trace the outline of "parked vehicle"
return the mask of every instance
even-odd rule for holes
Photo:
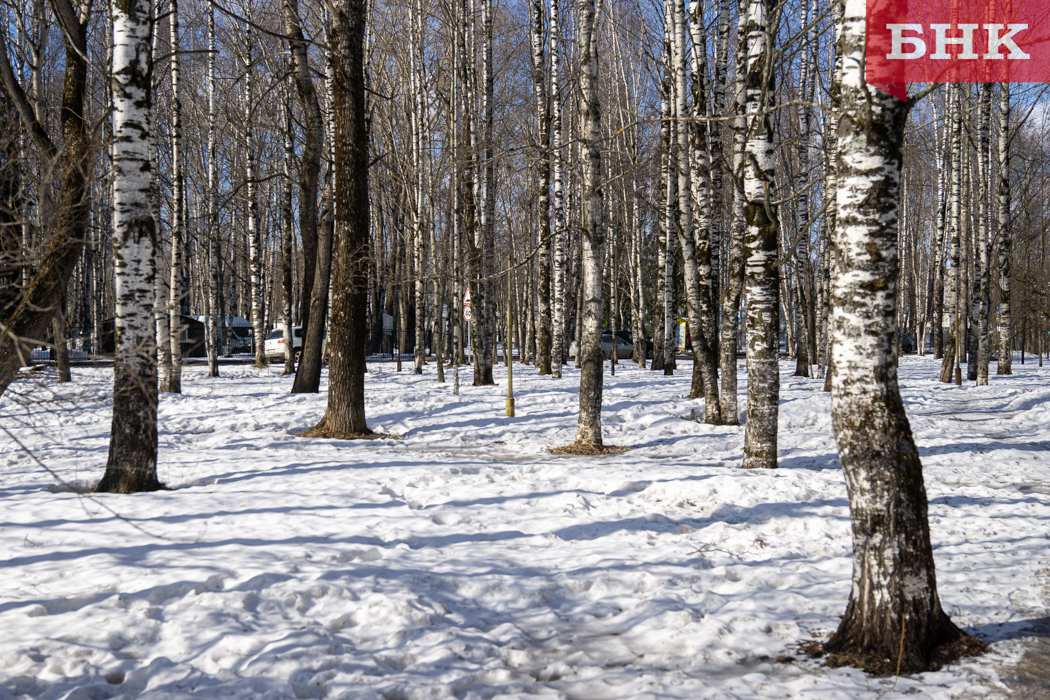
[[[275,362],[279,361],[283,362],[286,357],[286,351],[283,328],[276,328],[270,332],[265,341],[264,350],[267,360]],[[302,327],[297,325],[292,327],[293,345],[293,353],[292,358],[294,363],[298,364],[301,356],[303,341]]]
[[[229,344],[229,350],[231,354],[252,353],[253,337],[253,330],[251,324],[244,318],[231,316],[220,319],[220,323],[225,322],[227,331],[227,340]],[[202,315],[187,317],[200,323],[202,327],[206,327],[210,317]],[[219,353],[226,353],[226,348],[221,346],[221,339]]]
[[[629,359],[633,356],[634,344],[630,331],[624,330],[618,330],[616,334],[617,338],[617,359]],[[612,355],[612,342],[613,336],[611,330],[604,330],[601,337],[603,356],[604,360],[609,360]],[[569,348],[569,357],[575,359],[577,346],[576,341],[571,341]],[[646,355],[647,359],[652,357],[653,347],[652,342],[646,340]]]

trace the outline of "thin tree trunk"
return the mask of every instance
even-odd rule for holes
[[[247,235],[249,266],[249,285],[251,316],[255,349],[255,366],[261,368],[266,367],[265,344],[266,330],[264,326],[262,249],[255,169],[256,152],[253,122],[254,116],[254,103],[253,78],[255,70],[253,55],[254,43],[251,24],[245,24],[245,105],[244,109],[245,145],[245,169],[247,200]],[[176,287],[173,275],[172,287]]]
[[[310,69],[306,43],[299,14],[298,0],[283,0],[285,31],[289,38],[289,46],[295,69],[294,78],[304,113],[304,140],[300,166],[299,227],[302,244],[303,272],[300,283],[300,299],[299,320],[305,337],[309,327],[314,280],[318,255],[318,198],[321,160],[324,150],[324,123],[319,100]]]
[[[561,378],[566,355],[565,330],[565,232],[567,225],[563,156],[564,139],[561,102],[561,93],[560,6],[559,0],[550,0],[549,30],[550,50],[551,158],[553,174],[553,207],[554,213],[552,239],[554,255],[551,285],[551,294],[553,298],[552,321],[552,349],[551,372],[553,377]]]
[[[283,299],[282,317],[283,344],[285,351],[283,375],[295,374],[292,310],[293,306],[293,282],[292,277],[293,255],[293,198],[291,174],[291,166],[294,155],[294,138],[290,100],[286,99],[282,111],[284,122],[284,154],[282,165],[284,175],[281,250],[281,268]]]
[[[709,347],[702,314],[704,310],[701,278],[706,282],[710,273],[709,254],[706,266],[698,260],[696,240],[694,232],[692,194],[693,188],[691,178],[694,167],[690,146],[691,127],[688,118],[688,84],[687,80],[688,54],[686,50],[688,27],[681,2],[674,0],[673,23],[674,28],[672,41],[675,71],[676,112],[678,119],[677,139],[678,155],[678,235],[683,257],[687,308],[694,361],[694,379],[690,398],[705,396],[705,423],[721,424],[716,361]],[[705,229],[698,235],[706,242],[709,236]],[[713,321],[714,314],[708,312],[708,327]],[[709,282],[703,290],[710,294]],[[698,378],[702,378],[701,386],[697,386]]]
[[[727,425],[739,425],[737,366],[738,335],[741,297],[744,278],[744,238],[745,232],[743,178],[747,121],[744,83],[745,71],[737,69],[734,85],[734,107],[732,151],[732,196],[730,252],[727,273],[727,283],[724,289],[722,303],[722,334],[720,346],[720,365],[722,378],[721,407],[723,421]],[[747,49],[747,36],[746,11],[739,11],[737,23],[737,46],[736,59],[738,67],[746,65]],[[723,22],[728,23],[728,3],[722,3]],[[744,9],[743,1],[738,4],[738,9]],[[728,26],[722,32],[728,34]]]
[[[170,58],[172,139],[171,144],[172,170],[172,200],[170,210],[171,226],[169,294],[167,307],[170,351],[170,370],[167,374],[167,383],[159,387],[160,392],[181,393],[182,352],[181,343],[183,296],[182,288],[185,245],[185,181],[183,165],[182,122],[179,45],[180,47],[180,34],[178,0],[170,0],[169,20],[172,54]]]
[[[798,171],[796,182],[796,216],[800,229],[794,257],[796,292],[798,303],[798,318],[796,338],[796,363],[795,376],[810,377],[815,345],[813,341],[813,310],[812,287],[810,280],[810,233],[808,220],[810,216],[810,201],[807,185],[810,175],[810,133],[812,92],[811,83],[815,83],[815,58],[816,28],[815,23],[808,35],[809,47],[804,51],[799,82],[803,103],[799,108],[799,127],[800,139],[797,147]],[[817,5],[815,0],[811,0],[803,14],[803,25],[808,24],[810,18],[816,15]]]
[[[413,289],[414,293],[414,374],[422,374],[425,361],[425,279],[426,275],[425,252],[424,181],[425,161],[423,144],[426,118],[423,93],[425,82],[423,63],[425,47],[425,32],[423,19],[422,0],[416,0],[410,8],[411,34],[410,53],[412,104],[410,111],[411,116],[412,186],[412,205],[410,209],[412,217]]]
[[[945,310],[949,331],[944,350],[940,381],[947,383],[952,382],[957,360],[958,326],[956,318],[958,293],[960,284],[959,273],[960,249],[962,150],[962,126],[961,113],[962,109],[961,88],[960,84],[953,84],[951,88],[953,95],[952,101],[950,149],[951,169],[951,191],[949,225],[950,232],[951,262],[945,287]]]
[[[536,167],[536,198],[538,241],[538,281],[536,299],[538,308],[536,366],[540,375],[551,374],[551,306],[550,283],[551,270],[550,255],[550,207],[549,196],[551,172],[549,152],[550,146],[550,121],[548,110],[547,78],[544,35],[546,9],[543,0],[532,0],[531,11],[532,78],[537,127],[537,142],[535,151]]]
[[[56,311],[52,323],[52,330],[54,337],[54,344],[56,360],[57,377],[57,383],[67,383],[71,381],[70,363],[68,350],[66,317],[67,309],[67,301],[64,297],[59,303],[59,307]]]
[[[990,309],[990,265],[991,261],[989,244],[991,160],[991,131],[992,83],[984,83],[980,87],[978,130],[979,166],[979,223],[975,230],[978,238],[975,254],[980,266],[978,282],[977,327],[977,385],[988,385],[989,354],[988,329]]]
[[[217,116],[215,62],[216,58],[215,7],[209,5],[208,26],[209,53],[207,61],[208,83],[208,201],[207,239],[209,243],[208,308],[208,351],[209,377],[219,377],[218,361],[219,347],[219,320],[223,315],[219,299],[221,282],[220,263],[221,251],[218,218],[218,184],[216,134],[216,120]]]
[[[998,187],[998,252],[1000,299],[999,318],[999,359],[997,365],[997,374],[1012,374],[1011,339],[1012,323],[1011,300],[1011,264],[1013,235],[1010,224],[1011,194],[1010,171],[1010,133],[1011,89],[1009,83],[1001,83],[1000,88],[1000,109],[998,133],[999,180]]]

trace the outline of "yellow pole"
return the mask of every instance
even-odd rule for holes
[[[512,338],[512,329],[511,298],[508,292],[507,315],[507,332],[505,340],[507,349],[506,355],[508,374],[508,380],[506,406],[506,417],[515,417],[515,403],[513,395],[513,381]],[[510,281],[508,273],[508,291]]]

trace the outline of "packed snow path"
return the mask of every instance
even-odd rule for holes
[[[369,424],[400,439],[348,442],[296,438],[323,414],[327,394],[289,395],[291,378],[246,367],[223,367],[220,379],[187,368],[181,396],[163,395],[160,410],[160,477],[173,490],[132,496],[77,494],[100,479],[109,440],[111,371],[76,369],[72,385],[56,385],[50,376],[19,380],[0,401],[0,558],[0,698],[346,698],[384,700],[515,698],[646,699],[975,697],[1001,689],[996,670],[1021,658],[1023,635],[1047,616],[1042,595],[1050,556],[1050,370],[1014,363],[1016,375],[960,388],[937,383],[938,362],[906,357],[901,368],[903,393],[923,457],[942,604],[958,625],[994,643],[992,654],[934,673],[899,679],[872,679],[853,669],[828,669],[797,654],[796,643],[834,630],[849,593],[851,541],[846,494],[830,428],[830,402],[820,380],[795,379],[783,363],[779,470],[739,470],[743,428],[708,426],[688,419],[703,402],[688,400],[689,364],[671,378],[623,364],[605,382],[605,440],[636,449],[612,458],[553,456],[546,449],[573,442],[579,374],[570,368],[560,382],[515,366],[516,419],[505,419],[503,387],[464,387],[459,398],[434,381],[432,364],[422,377],[371,364],[367,390]]]

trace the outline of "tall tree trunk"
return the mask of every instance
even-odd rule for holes
[[[185,245],[185,179],[183,167],[182,120],[180,72],[180,34],[178,0],[170,0],[169,23],[172,54],[170,58],[170,70],[172,97],[171,110],[172,201],[170,206],[171,228],[169,295],[167,307],[169,319],[170,371],[166,373],[167,383],[158,387],[161,392],[181,393],[182,350],[181,346],[182,316],[184,300],[182,287]]]
[[[424,209],[425,205],[424,186],[425,159],[423,143],[426,117],[424,96],[425,76],[423,68],[425,41],[422,0],[416,0],[410,7],[410,19],[411,29],[410,54],[412,105],[409,111],[411,116],[412,186],[411,196],[413,273],[414,309],[414,373],[421,374],[425,363],[425,300],[425,222]]]
[[[796,181],[796,218],[800,228],[794,257],[796,292],[798,303],[798,319],[796,339],[796,363],[795,376],[810,377],[815,345],[812,338],[814,330],[812,289],[810,270],[810,200],[807,185],[810,178],[810,127],[812,116],[809,103],[813,101],[811,84],[815,83],[816,24],[808,32],[808,46],[803,52],[801,72],[799,80],[802,104],[799,108],[799,127],[800,139],[797,147],[798,175]],[[816,14],[816,0],[811,0],[803,14],[803,25],[807,24]]]
[[[293,323],[292,317],[293,303],[293,281],[292,277],[293,257],[293,198],[291,174],[292,160],[294,156],[294,133],[290,100],[290,95],[287,95],[282,111],[284,132],[284,151],[282,164],[284,179],[283,186],[281,252],[281,271],[283,298],[282,317],[283,346],[285,350],[283,375],[295,374]]]
[[[553,377],[561,378],[566,355],[565,332],[565,238],[567,222],[564,182],[564,140],[561,99],[560,5],[559,0],[550,0],[549,30],[550,50],[551,158],[553,174],[553,207],[554,213],[552,239],[553,255],[553,266],[551,284],[551,294],[553,298],[552,321],[552,349],[551,372]]]
[[[957,641],[963,635],[942,610],[938,598],[921,465],[899,391],[894,360],[897,330],[894,318],[898,275],[896,238],[901,158],[907,111],[906,103],[865,84],[862,70],[865,47],[864,5],[848,4],[840,45],[844,65],[836,80],[840,103],[837,222],[834,238],[833,329],[835,345],[832,400],[833,425],[849,494],[854,546],[853,584],[847,609],[838,629],[826,646],[829,651],[871,658],[882,672],[912,673],[931,669],[938,647]]]
[[[577,351],[581,358],[581,371],[578,424],[575,445],[579,450],[600,452],[603,448],[601,418],[603,375],[601,328],[603,305],[603,255],[604,237],[603,214],[603,191],[601,182],[600,123],[600,108],[598,92],[598,26],[596,0],[578,0],[578,48],[580,67],[581,156],[582,162],[582,218],[581,222],[583,321],[582,338]]]
[[[364,395],[366,318],[370,220],[369,199],[369,143],[365,107],[364,44],[367,0],[333,0],[332,6],[331,57],[334,75],[335,167],[335,254],[330,347],[330,377],[327,410],[320,423],[302,435],[308,437],[351,438],[371,434],[366,424]],[[323,323],[323,319],[315,318],[314,323]]]
[[[254,46],[251,23],[245,25],[245,105],[244,109],[245,147],[245,168],[247,199],[247,235],[249,266],[249,287],[251,311],[255,350],[255,366],[262,368],[267,366],[264,346],[266,334],[264,319],[263,278],[261,223],[259,216],[255,168],[256,154],[253,122],[254,116],[254,101],[253,78],[255,70],[253,54]],[[175,289],[174,276],[172,285]]]
[[[158,436],[156,419],[158,399],[152,312],[155,268],[155,225],[150,203],[150,115],[152,67],[150,37],[152,24],[150,0],[124,0],[111,4],[114,48],[110,78],[113,97],[113,160],[114,180],[113,243],[116,302],[115,328],[114,397],[110,447],[105,473],[96,491],[126,493],[161,489],[156,470]]]
[[[548,110],[547,78],[544,35],[546,8],[543,0],[532,0],[531,11],[532,78],[537,128],[537,141],[535,150],[536,170],[536,199],[538,242],[538,265],[537,304],[538,316],[536,366],[540,375],[551,374],[551,309],[550,278],[551,274],[550,251],[550,206],[549,197],[551,170],[550,165],[550,121]]]
[[[962,150],[962,88],[958,83],[950,86],[952,93],[950,121],[951,125],[950,147],[951,175],[950,211],[949,218],[951,263],[944,291],[948,330],[948,337],[945,342],[940,382],[951,383],[957,362],[958,326],[956,318],[958,293],[960,284],[959,273],[960,251]]]
[[[744,182],[746,233],[745,240],[746,254],[745,283],[747,299],[747,353],[748,395],[743,468],[775,468],[777,464],[777,439],[779,392],[779,269],[776,265],[779,249],[777,232],[779,227],[778,216],[770,203],[770,188],[773,182],[774,148],[768,105],[772,100],[774,81],[772,40],[776,35],[776,0],[750,0],[747,22],[748,47],[745,83],[748,125]]]
[[[495,208],[494,113],[495,106],[493,50],[494,45],[492,0],[479,0],[482,26],[481,132],[480,148],[475,149],[477,201],[479,215],[479,225],[477,233],[478,263],[476,277],[472,286],[474,297],[475,386],[495,385],[492,371],[496,348],[496,330],[498,321],[495,306],[493,276],[495,272],[494,221]]]
[[[708,336],[701,316],[704,311],[701,287],[702,277],[705,284],[703,290],[709,294],[710,257],[708,252],[706,266],[698,261],[696,238],[703,238],[707,249],[708,233],[705,229],[694,237],[692,172],[695,168],[691,151],[690,137],[692,129],[688,117],[688,82],[687,78],[689,57],[685,47],[689,28],[684,14],[682,1],[674,0],[672,49],[675,72],[676,113],[678,118],[677,140],[678,156],[678,235],[683,257],[687,308],[694,361],[694,368],[700,368],[699,372],[694,371],[694,380],[690,397],[705,396],[705,423],[721,424],[716,361],[707,341]],[[714,315],[708,311],[708,327],[713,323]],[[697,378],[702,378],[702,386],[697,386]]]
[[[309,64],[307,46],[299,13],[298,0],[283,0],[285,32],[289,38],[289,47],[295,70],[294,77],[298,94],[303,106],[304,130],[304,140],[300,166],[299,228],[302,243],[303,273],[301,278],[299,320],[305,337],[308,331],[311,312],[312,293],[318,255],[318,200],[321,159],[324,151],[324,123],[319,100]]]
[[[988,385],[989,354],[988,329],[990,309],[990,265],[991,261],[989,244],[991,160],[991,133],[992,83],[984,83],[980,87],[978,130],[979,166],[979,223],[975,230],[978,238],[975,254],[980,267],[978,281],[977,328],[976,328],[978,348],[977,357],[977,385]]]
[[[79,13],[68,0],[51,0],[64,37],[64,77],[60,115],[63,138],[62,151],[56,147],[35,115],[10,65],[4,32],[0,32],[0,78],[18,113],[24,129],[39,150],[47,172],[52,171],[57,161],[61,184],[56,228],[35,271],[0,337],[0,396],[15,378],[23,360],[28,361],[30,349],[43,338],[77,264],[87,233],[90,214],[90,194],[88,185],[91,178],[90,144],[83,112],[86,91],[87,57],[87,27],[90,20],[90,5]]]
[[[936,149],[937,154],[938,178],[936,225],[936,234],[933,264],[936,270],[934,292],[933,325],[933,346],[935,359],[943,359],[944,343],[943,322],[945,290],[945,248],[949,200],[947,189],[948,183],[948,171],[951,166],[951,151],[948,147],[951,139],[951,128],[947,125],[941,129],[940,147]],[[955,93],[954,89],[949,92],[948,117],[953,114],[952,100]]]
[[[208,195],[207,239],[209,246],[208,304],[208,345],[207,352],[210,378],[219,376],[218,362],[219,346],[219,321],[223,314],[219,299],[221,283],[220,260],[221,256],[220,235],[218,219],[218,184],[216,134],[216,120],[217,116],[215,63],[216,57],[215,6],[209,6],[208,25],[208,36],[209,52],[207,62],[208,84]]]
[[[722,303],[722,334],[720,346],[720,365],[722,378],[721,407],[723,421],[727,425],[739,425],[737,366],[737,355],[740,306],[744,277],[744,241],[745,233],[743,175],[747,121],[746,114],[745,71],[739,68],[747,63],[747,14],[745,8],[747,0],[741,0],[738,4],[736,63],[738,67],[734,83],[734,105],[732,155],[731,243],[727,272],[727,283],[724,289]],[[728,3],[722,3],[723,22],[728,23]],[[728,34],[728,27],[723,31]]]
[[[152,107],[150,112],[151,182],[150,203],[153,216],[157,241],[155,246],[154,305],[155,341],[157,350],[158,384],[160,390],[170,385],[172,368],[170,333],[170,319],[168,310],[169,288],[165,266],[168,256],[166,248],[171,242],[164,239],[161,221],[161,195],[159,173],[159,154],[157,120],[157,111]],[[151,54],[155,66],[158,53],[159,35],[154,29],[151,40]],[[100,298],[98,312],[104,306]]]
[[[999,197],[998,206],[997,228],[1000,298],[999,321],[1000,346],[997,367],[997,374],[1012,374],[1011,339],[1012,324],[1011,301],[1011,282],[1012,232],[1010,224],[1011,194],[1010,171],[1010,133],[1011,89],[1009,83],[1001,83],[1000,88],[1000,110],[998,132],[999,177],[998,192]]]

